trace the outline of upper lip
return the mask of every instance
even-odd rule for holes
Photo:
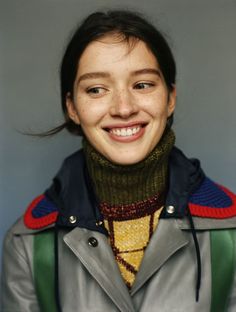
[[[108,125],[104,127],[103,128],[103,129],[108,130],[110,130],[116,128],[129,128],[137,126],[145,126],[149,123],[148,122],[140,121],[132,121],[134,122],[122,123],[118,123],[110,125]]]

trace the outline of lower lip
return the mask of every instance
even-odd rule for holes
[[[139,132],[130,136],[118,136],[113,133],[108,132],[110,138],[115,141],[120,142],[127,143],[132,142],[137,140],[144,135],[145,129],[145,127],[142,127]]]

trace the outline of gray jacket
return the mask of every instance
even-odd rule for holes
[[[59,235],[59,265],[60,299],[63,312],[87,311],[102,312],[111,312],[115,311],[130,312],[138,311],[143,312],[159,311],[164,312],[210,312],[211,296],[211,266],[209,233],[208,229],[236,227],[236,218],[221,221],[195,218],[195,227],[202,230],[197,234],[202,257],[202,276],[199,303],[195,301],[196,266],[195,248],[190,232],[185,230],[189,227],[186,220],[162,219],[147,248],[140,269],[137,274],[135,282],[130,294],[123,281],[106,236],[100,233],[77,227],[66,233],[61,231]],[[33,264],[32,250],[34,230],[26,229],[21,218],[11,229],[6,236],[4,247],[3,274],[3,287],[2,291],[3,301],[2,312],[35,312],[40,311],[34,287]],[[236,279],[230,296],[228,311],[232,312],[236,311]],[[88,244],[89,237],[95,237],[99,243],[95,248]]]
[[[200,170],[198,162],[189,160],[175,148],[170,157],[170,188],[166,201],[166,207],[171,204],[175,207],[176,214],[171,211],[172,216],[168,218],[168,209],[164,209],[164,213],[145,251],[144,257],[131,290],[128,290],[122,278],[106,235],[101,231],[96,229],[93,205],[92,196],[85,183],[81,168],[84,164],[80,154],[74,155],[66,160],[55,180],[53,186],[46,192],[58,207],[57,223],[60,227],[58,241],[59,266],[58,270],[59,282],[60,302],[63,312],[84,312],[88,311],[99,312],[113,312],[117,311],[128,312],[157,312],[210,312],[212,293],[210,230],[236,228],[236,217],[228,217],[224,219],[197,217],[196,202],[204,192],[204,187],[199,193],[197,189],[203,185],[204,176]],[[8,232],[5,239],[3,253],[2,292],[2,312],[36,312],[40,310],[35,288],[34,264],[33,249],[34,238],[37,233],[54,226],[54,223],[37,230],[26,227],[21,217]],[[193,193],[197,195],[192,197],[193,219],[201,256],[201,283],[199,301],[195,301],[197,268],[196,259],[196,247],[189,226],[189,221],[184,212],[188,204],[189,197]],[[228,312],[236,311],[236,279],[228,298]],[[70,216],[77,214],[77,222],[71,226],[68,221]],[[229,201],[234,212],[236,204],[235,196],[233,202]],[[89,244],[91,236],[97,240],[97,244]],[[78,182],[74,190],[74,179]],[[221,202],[226,205],[228,200]],[[97,210],[96,218],[100,217]],[[206,213],[211,212],[204,208]],[[225,210],[232,212],[230,208]]]

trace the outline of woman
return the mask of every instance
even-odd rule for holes
[[[65,124],[47,133],[51,135],[65,128],[75,134],[83,135],[83,149],[72,155],[65,160],[51,187],[33,201],[22,218],[10,229],[5,239],[4,252],[3,293],[3,311],[121,311],[125,312],[178,311],[220,311],[235,311],[234,262],[236,198],[229,190],[216,184],[204,175],[198,160],[189,159],[174,146],[175,136],[171,128],[176,100],[175,76],[176,72],[173,55],[163,35],[140,16],[126,11],[113,11],[106,13],[93,13],[78,28],[67,47],[61,66],[61,93]]]

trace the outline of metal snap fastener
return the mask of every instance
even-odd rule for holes
[[[77,219],[76,216],[70,216],[69,218],[69,222],[72,224],[76,223]]]
[[[166,210],[168,214],[172,214],[176,211],[175,210],[174,206],[170,205],[171,206],[167,206],[166,209]]]
[[[98,242],[96,238],[94,237],[90,237],[88,240],[88,242],[89,246],[93,247],[97,247],[98,246]]]
[[[96,225],[97,227],[103,225],[103,221],[100,221],[96,222]]]

